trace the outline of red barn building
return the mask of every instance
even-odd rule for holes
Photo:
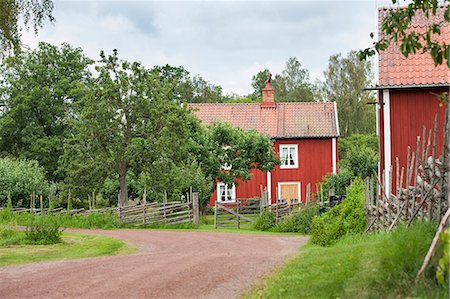
[[[337,112],[335,103],[298,102],[280,103],[274,103],[275,90],[268,81],[262,92],[263,98],[263,103],[226,104],[220,103],[190,104],[195,115],[206,125],[216,122],[226,122],[246,130],[253,129],[263,134],[269,135],[274,142],[275,153],[280,154],[282,164],[270,172],[263,172],[256,169],[252,170],[252,179],[246,182],[238,181],[238,186],[229,187],[222,183],[218,183],[215,191],[210,200],[210,205],[214,205],[215,201],[222,202],[232,202],[237,198],[246,198],[259,197],[261,193],[261,187],[268,190],[269,197],[273,203],[278,199],[305,201],[306,191],[305,186],[311,182],[311,192],[315,191],[315,186],[327,173],[336,173],[338,160],[337,149],[337,139],[339,135]]]
[[[449,91],[450,81],[450,69],[445,65],[436,66],[428,53],[423,54],[419,52],[406,58],[401,54],[397,46],[392,45],[387,49],[379,54],[379,82],[377,87],[378,93],[378,131],[380,139],[380,171],[385,173],[386,181],[389,181],[389,170],[392,165],[392,173],[396,174],[395,161],[399,157],[400,169],[406,167],[408,146],[415,152],[417,137],[422,135],[423,127],[430,129],[434,128],[435,115],[438,114],[440,131],[438,135],[438,155],[441,154],[443,139],[442,129],[445,117],[445,106],[439,105],[438,94]],[[430,16],[429,20],[419,11],[413,19],[411,25],[413,31],[424,33],[427,25],[442,20],[441,36],[437,37],[440,41],[450,42],[450,24],[444,21],[444,8],[440,7],[436,16]],[[390,8],[380,8],[378,12],[379,26],[388,13]],[[380,39],[384,37],[380,33]]]

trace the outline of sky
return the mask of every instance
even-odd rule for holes
[[[252,92],[251,81],[253,75],[267,68],[274,74],[281,73],[288,58],[296,57],[309,72],[312,82],[323,77],[323,71],[327,68],[329,56],[339,53],[345,54],[349,51],[362,49],[372,44],[369,34],[377,30],[376,11],[378,6],[389,4],[390,1],[376,0],[344,1],[207,1],[61,1],[55,0],[54,15],[57,21],[53,24],[46,23],[37,36],[32,32],[23,32],[23,43],[34,49],[40,40],[58,45],[64,42],[83,49],[86,55],[94,59],[98,59],[100,50],[110,53],[117,48],[120,58],[132,61],[139,61],[149,68],[158,65],[182,66],[193,75],[199,75],[214,84],[222,86],[224,92],[245,95]]]

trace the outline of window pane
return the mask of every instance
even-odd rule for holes
[[[282,147],[282,156],[281,154],[282,165],[288,165],[288,148],[286,147]]]
[[[232,200],[231,188],[228,188],[227,186],[227,199],[228,201]]]
[[[220,185],[219,189],[220,195],[220,201],[224,201],[226,200],[225,195],[225,187],[224,185]]]

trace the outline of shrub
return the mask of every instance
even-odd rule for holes
[[[311,228],[312,222],[314,217],[319,214],[319,209],[318,205],[315,204],[311,205],[305,206],[300,209],[295,211],[291,214],[283,218],[277,225],[271,230],[281,232],[298,232],[304,234],[309,234]]]
[[[6,158],[2,158],[0,161],[0,206],[4,206],[6,203],[9,195],[11,198],[11,204],[17,207],[29,206],[29,197],[34,191],[37,194],[47,194],[49,186],[45,176],[45,172],[43,168],[39,166],[38,161],[21,160],[17,160]]]
[[[340,195],[341,196],[346,195],[346,190],[352,181],[355,177],[352,171],[345,168],[341,168],[338,174],[325,176],[323,179],[322,191],[324,196],[327,197],[330,190],[334,190],[336,195]]]
[[[17,245],[22,243],[23,239],[23,235],[12,227],[7,225],[0,224],[0,246]]]
[[[267,209],[263,211],[263,213],[258,216],[254,225],[254,228],[259,230],[266,231],[270,230],[274,227],[276,223],[276,219],[275,214],[268,209]]]
[[[344,235],[354,233],[359,233],[364,231],[366,226],[366,218],[364,210],[364,189],[362,179],[357,178],[347,190],[347,197],[341,204],[334,207],[329,211],[318,217],[315,217],[313,221],[311,233],[312,236],[311,241],[316,244],[323,246],[327,246],[333,243]]]
[[[37,222],[32,225],[28,227],[25,233],[26,236],[24,241],[28,244],[39,245],[47,245],[54,244],[63,242],[61,237],[62,232],[56,223]]]

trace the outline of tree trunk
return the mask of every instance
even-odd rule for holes
[[[127,206],[128,196],[127,184],[126,181],[127,165],[126,161],[122,160],[119,164],[119,171],[118,169],[119,177],[119,185],[120,189],[119,194],[119,201],[118,205],[121,206]]]

